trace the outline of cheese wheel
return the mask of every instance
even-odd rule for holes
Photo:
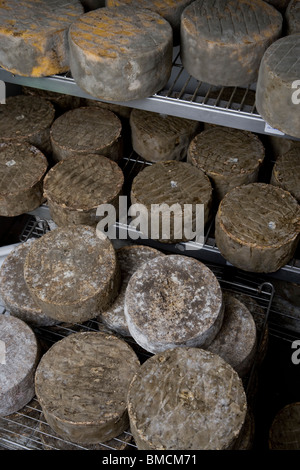
[[[72,75],[79,87],[94,97],[108,101],[117,101],[124,102],[147,97],[159,91],[167,82],[171,73],[172,64],[173,42],[172,28],[166,20],[156,13],[149,10],[126,6],[114,8],[104,7],[84,14],[71,25],[69,33],[70,55],[70,64]]]
[[[292,139],[284,138],[277,136],[272,136],[268,135],[270,136],[266,136],[266,146],[268,149],[270,153],[272,160],[276,160],[278,157],[292,149],[296,147],[300,150],[300,140],[296,140]]]
[[[282,29],[282,15],[274,8],[261,0],[249,0],[227,1],[224,5],[224,1],[196,0],[183,11],[181,19],[181,56],[183,65],[189,74],[198,80],[217,86],[247,86],[252,83],[256,82],[261,59],[268,46],[280,36]]]
[[[140,212],[141,230],[144,236],[156,239],[164,243],[192,240],[202,229],[201,224],[197,228],[197,221],[198,205],[203,205],[204,215],[204,226],[208,221],[211,215],[212,193],[212,186],[208,178],[202,170],[195,168],[187,162],[167,161],[155,163],[144,168],[134,179],[131,188],[131,201],[133,205],[137,204]],[[167,224],[170,219],[170,226]]]
[[[50,136],[53,153],[53,157],[56,162],[72,156],[81,155],[98,154],[106,156],[115,161],[119,161],[122,156],[122,125],[120,120],[112,111],[103,109],[88,107],[81,107],[69,111],[60,116],[53,122],[50,132]]]
[[[53,104],[41,97],[36,97],[21,95],[7,97],[5,106],[0,106],[0,132],[1,140],[6,142],[11,141],[15,142],[19,141],[23,142],[26,141],[38,148],[47,155],[51,154],[50,129],[55,117],[55,110]]]
[[[300,402],[293,402],[286,405],[277,412],[271,424],[269,431],[269,450],[300,450],[300,436],[299,432],[300,410]]]
[[[156,353],[178,346],[208,347],[219,331],[223,320],[224,310],[223,298],[219,283],[213,272],[198,260],[180,255],[170,255],[163,257],[158,257],[145,263],[133,274],[128,283],[125,296],[125,316],[129,331],[136,342],[147,351]]]
[[[0,196],[0,216],[13,217],[33,210],[40,206],[43,201],[43,180],[48,167],[48,162],[44,154],[35,147],[26,142],[2,142],[0,144],[0,177],[1,181]]]
[[[280,156],[276,161],[273,167],[270,183],[280,187],[290,192],[297,200],[300,204],[300,147],[291,150]]]
[[[1,352],[0,357],[0,416],[6,416],[19,410],[29,402],[31,401],[35,394],[34,383],[34,376],[39,359],[39,348],[36,336],[31,328],[22,320],[16,317],[2,314],[0,317],[0,348]]]
[[[224,258],[233,265],[245,271],[269,273],[275,272],[284,266],[294,255],[299,239],[300,229],[300,209],[296,200],[290,193],[270,184],[260,183],[254,183],[235,188],[228,193],[221,202],[215,220],[215,236],[216,244]]]
[[[117,257],[119,262],[121,273],[121,286],[119,294],[109,309],[103,311],[99,317],[99,321],[103,323],[106,327],[123,336],[130,336],[130,333],[127,324],[124,311],[126,290],[129,280],[136,270],[144,263],[156,257],[166,256],[163,253],[156,249],[151,247],[139,245],[125,245],[117,250]]]
[[[233,368],[219,356],[199,348],[175,348],[152,356],[142,364],[130,384],[127,401],[131,432],[139,450],[224,450],[231,449],[238,438],[244,425],[247,409],[247,401],[241,380]]]
[[[187,161],[203,171],[209,177],[213,187],[215,200],[219,201],[224,197],[226,193],[235,187],[245,184],[252,183],[257,181],[260,168],[265,156],[265,149],[259,138],[251,132],[223,127],[218,126],[204,131],[195,136],[192,140],[188,148]]]
[[[133,150],[139,155],[147,161],[154,162],[172,160],[181,160],[185,159],[189,143],[199,129],[199,122],[174,116],[170,116],[152,112],[137,109],[133,109],[130,116],[131,139]]]
[[[38,96],[43,98],[51,102],[54,107],[56,112],[56,116],[57,116],[74,108],[80,107],[81,103],[81,98],[79,97],[61,93],[53,91],[40,89],[27,86],[22,86],[22,93],[25,95],[34,96]]]
[[[10,313],[10,314],[19,318],[34,327],[43,326],[49,326],[57,323],[53,319],[44,314],[40,307],[36,303],[32,297],[25,282],[24,275],[24,263],[31,245],[34,241],[34,239],[29,239],[29,240],[19,245],[10,252],[4,260],[0,269],[0,296],[6,308]]]
[[[135,353],[126,342],[116,337],[99,332],[84,332],[72,334],[55,343],[43,356],[36,371],[35,380],[35,390],[45,418],[53,431],[63,438],[75,443],[94,444],[109,441],[128,429],[129,422],[127,410],[126,396],[130,382],[140,366],[139,361]]]
[[[63,3],[59,0],[11,0],[0,3],[0,65],[13,74],[31,77],[41,77],[65,72],[69,70],[68,35],[68,28],[74,20],[83,14],[84,10],[79,0],[72,0]]]
[[[298,282],[292,282],[284,280],[278,279],[274,279],[273,278],[272,283],[274,286],[276,293],[286,300],[293,304],[295,306],[299,306],[300,304],[300,283]]]
[[[289,3],[287,8],[285,12],[285,19],[287,31],[286,30],[287,34],[289,34],[300,33],[300,4],[299,0],[291,0]]]
[[[24,264],[24,277],[30,292],[36,302],[48,316],[62,322],[81,323],[95,317],[114,300],[118,292],[120,283],[118,266],[114,249],[109,239],[105,237],[101,238],[94,228],[80,225],[57,228],[47,233],[35,241],[30,248]]]
[[[246,306],[232,295],[223,291],[223,296],[225,308],[224,313],[224,319],[220,330],[210,344],[208,350],[219,355],[232,366],[241,377],[245,377],[249,372],[253,364],[256,351],[257,341],[257,335],[255,322],[250,312]]]
[[[300,34],[292,34],[281,38],[274,42],[266,51],[261,61],[257,83],[256,94],[256,106],[257,110],[264,120],[271,126],[292,137],[300,138],[299,88],[300,64],[298,59],[300,51]]]
[[[51,217],[57,226],[65,226],[74,224],[95,225],[100,221],[100,216],[96,214],[98,207],[102,204],[110,204],[115,208],[117,217],[119,202],[119,197],[121,193],[124,181],[124,175],[117,163],[104,156],[93,154],[88,155],[80,155],[64,159],[52,167],[44,179],[44,195],[47,200]]]

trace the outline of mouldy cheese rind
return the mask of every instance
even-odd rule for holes
[[[291,0],[285,12],[285,19],[287,31],[286,30],[287,34],[289,34],[300,33],[300,1],[298,0]]]

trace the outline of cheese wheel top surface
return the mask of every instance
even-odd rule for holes
[[[47,160],[43,153],[35,147],[25,142],[16,143],[10,142],[2,142],[0,145],[0,197],[6,196],[19,193],[22,191],[30,189],[42,179],[47,170],[48,164]]]
[[[269,434],[269,448],[272,450],[299,450],[300,440],[299,428],[300,414],[300,402],[293,402],[286,405],[281,409],[276,414],[270,427]]]
[[[281,81],[286,82],[286,85],[290,86],[292,95],[292,82],[295,80],[299,80],[300,74],[300,63],[299,59],[300,53],[300,33],[298,33],[283,37],[272,43],[265,53],[262,60],[266,68],[274,77],[278,77]]]

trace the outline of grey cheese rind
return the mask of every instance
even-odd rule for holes
[[[300,147],[298,148],[294,148],[288,151],[279,157],[276,161],[273,167],[270,183],[280,187],[291,193],[296,199],[300,204]]]
[[[269,430],[269,450],[299,450],[300,442],[299,426],[300,414],[300,402],[290,402],[283,407],[275,414]]]
[[[183,65],[189,74],[201,81],[218,86],[247,86],[256,82],[261,59],[268,46],[279,37],[282,31],[282,16],[275,8],[260,0],[221,1],[197,0],[183,10],[181,21],[181,56]]]
[[[266,51],[261,61],[257,83],[256,94],[256,106],[259,113],[266,122],[272,127],[292,137],[300,138],[299,88],[299,85],[295,87],[299,81],[300,71],[300,64],[298,59],[300,52],[300,33],[282,37],[273,43]]]
[[[37,339],[32,329],[22,320],[16,317],[8,315],[0,315],[0,345],[1,349],[0,372],[0,416],[6,416],[19,410],[32,400],[35,394],[34,379],[37,365],[40,358],[40,353]]]
[[[221,202],[215,220],[215,234],[216,244],[224,258],[233,265],[245,271],[268,273],[275,272],[292,259],[298,244],[300,233],[300,208],[295,198],[288,192],[271,184],[259,183],[253,183],[235,188],[228,193]]]
[[[219,356],[199,348],[175,348],[155,355],[144,362],[130,384],[127,401],[131,432],[139,450],[224,450],[231,449],[237,441],[243,428],[247,411],[247,401],[243,386],[240,378],[233,368]]]
[[[287,8],[285,12],[285,16],[286,28],[287,28],[286,33],[289,34],[300,33],[300,1],[298,0],[291,0],[289,3]]]
[[[213,272],[202,263],[197,260],[180,255],[169,255],[164,257],[158,257],[145,263],[133,274],[128,283],[125,295],[125,317],[130,334],[141,347],[152,353],[157,353],[177,346],[207,347],[212,341],[220,330],[224,315],[224,306],[222,292],[218,281]]]
[[[115,250],[110,240],[105,236],[100,236],[93,227],[78,225],[79,226],[59,227],[47,233],[33,243],[27,255],[24,265],[24,271],[25,281],[33,298],[48,316],[62,322],[81,323],[97,316],[113,302],[120,288],[120,278],[119,265],[116,258]]]
[[[84,91],[97,98],[109,101],[119,101],[123,102],[148,97],[159,91],[167,82],[171,73],[172,64],[173,42],[172,28],[168,22],[156,13],[145,9],[124,6],[113,8],[105,7],[86,13],[73,23],[69,30],[70,60],[71,71],[75,81]]]
[[[135,353],[126,342],[114,336],[98,332],[81,332],[72,334],[55,343],[42,357],[35,374],[35,390],[46,420],[55,433],[73,443],[94,444],[106,442],[127,430],[129,425],[126,398],[130,381],[141,365]]]

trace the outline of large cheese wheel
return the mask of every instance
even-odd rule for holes
[[[102,204],[110,204],[115,208],[117,217],[119,202],[119,196],[121,193],[124,181],[124,175],[117,163],[106,157],[94,154],[88,155],[80,155],[64,159],[52,167],[44,179],[44,195],[47,200],[51,217],[57,226],[63,226],[75,224],[92,225],[96,225],[101,218],[97,214],[98,207]]]
[[[285,19],[287,31],[287,35],[288,34],[300,33],[300,1],[298,0],[291,0],[289,3],[287,8],[285,12]]]
[[[69,70],[68,37],[68,28],[74,20],[83,14],[84,10],[79,0],[71,0],[65,3],[58,0],[10,0],[1,2],[0,9],[0,62],[1,66],[14,74],[33,77],[39,77],[62,73]]]
[[[182,14],[181,23],[181,56],[183,64],[188,73],[198,80],[217,86],[246,86],[256,81],[261,59],[268,46],[281,35],[282,27],[282,15],[274,8],[261,0],[216,1],[206,0],[197,0],[187,7]]]
[[[235,188],[228,193],[221,202],[215,220],[215,237],[217,246],[225,259],[235,266],[245,271],[270,273],[276,271],[285,265],[294,255],[300,237],[300,208],[295,198],[288,192],[271,184],[253,183]]]
[[[139,450],[224,450],[231,449],[237,440],[244,425],[247,409],[247,401],[241,380],[233,368],[219,356],[199,348],[175,348],[155,355],[143,363],[134,377],[130,385],[127,400],[131,431]]]
[[[80,225],[57,228],[47,233],[33,243],[27,255],[24,265],[24,272],[25,280],[33,298],[47,315],[59,321],[74,323],[79,323],[95,317],[113,301],[119,289],[119,270],[114,249],[109,239],[105,237],[101,238],[94,228]]]
[[[197,205],[203,205],[204,213],[204,225],[209,221],[212,201],[212,186],[208,178],[202,170],[195,168],[187,162],[169,161],[155,163],[146,167],[134,178],[131,189],[131,201],[133,205],[137,204],[140,214],[138,221],[141,221],[141,230],[144,236],[157,239],[165,243],[173,243],[177,241],[185,241],[193,239],[196,231],[201,236],[201,223],[197,228]],[[170,226],[167,224],[170,219]]]
[[[36,371],[35,380],[35,390],[46,420],[55,433],[71,442],[86,444],[92,444],[105,442],[119,435],[128,429],[129,424],[126,399],[128,389],[130,382],[140,366],[139,361],[135,353],[126,342],[116,337],[99,332],[83,332],[72,334],[55,343],[43,356]]]
[[[122,125],[120,120],[112,111],[94,107],[81,107],[69,111],[60,116],[53,122],[50,132],[50,136],[54,160],[59,161],[69,157],[79,155],[98,154],[106,156],[115,161],[119,161],[122,156]]]
[[[39,358],[39,348],[36,336],[31,328],[22,320],[16,317],[2,314],[0,318],[0,416],[6,416],[19,410],[29,402],[31,401],[35,394],[34,377]]]
[[[287,404],[278,411],[272,421],[269,431],[269,450],[300,450],[300,435],[299,431],[300,411],[300,402],[293,402]]]
[[[300,147],[289,150],[289,151],[279,157],[276,161],[273,167],[270,183],[280,187],[290,192],[297,200],[300,204]]]
[[[257,110],[264,120],[271,126],[290,136],[300,138],[299,88],[300,65],[299,61],[300,47],[300,33],[286,36],[279,39],[272,44],[266,51],[261,61],[258,78],[256,92],[256,104]]]
[[[157,92],[165,85],[169,78],[172,66],[173,41],[172,28],[166,20],[156,13],[149,10],[126,6],[114,8],[103,7],[85,14],[72,24],[69,32],[70,54],[70,63],[72,75],[79,86],[92,96],[109,101],[119,101],[123,102],[147,97]]]
[[[145,263],[133,274],[128,283],[125,296],[125,316],[129,331],[136,342],[147,351],[155,353],[178,346],[189,346],[208,347],[219,331],[223,320],[224,310],[223,295],[218,281],[213,272],[198,260],[180,255],[171,255],[163,257],[157,257]]]
[[[43,201],[43,180],[48,167],[48,162],[44,154],[37,148],[26,142],[0,142],[0,177],[1,181],[0,196],[0,215],[8,217],[18,216],[26,212],[30,212],[40,206]]]
[[[174,116],[170,116],[152,112],[137,109],[133,109],[130,116],[131,138],[133,148],[135,152],[146,160],[152,162],[172,160],[181,160],[185,159],[189,143],[192,138],[199,129],[199,122]]]
[[[263,145],[257,136],[251,132],[223,127],[218,126],[202,132],[193,138],[188,148],[187,161],[203,171],[211,180],[214,191],[214,196],[216,200],[220,201],[230,189],[243,184],[253,183],[257,181],[260,168],[265,156],[265,150]]]

